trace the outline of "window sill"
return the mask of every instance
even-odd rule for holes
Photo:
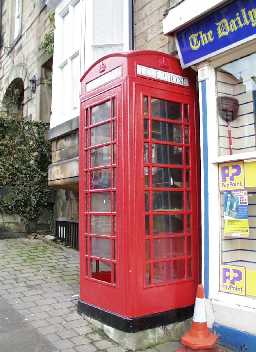
[[[248,161],[255,161],[256,159],[256,149],[255,151],[236,154],[230,155],[220,156],[215,159],[211,160],[210,161],[211,164],[225,163],[226,162],[243,160]]]

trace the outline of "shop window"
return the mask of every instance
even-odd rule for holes
[[[216,70],[217,92],[218,129],[219,155],[221,156],[256,151],[255,111],[256,105],[256,53],[221,66]]]
[[[250,159],[250,153],[256,151],[255,111],[256,107],[256,53],[224,65],[216,70],[218,126],[218,155],[226,157],[227,162],[219,164],[219,178],[221,221],[220,264],[220,291],[227,293],[241,296],[256,297],[256,177],[256,162]],[[229,155],[240,155],[234,158],[241,160],[229,162]]]
[[[256,297],[256,181],[255,177],[256,173],[256,161],[243,161],[221,164],[219,166],[220,205],[221,207],[221,247],[220,291],[232,294],[243,296]]]

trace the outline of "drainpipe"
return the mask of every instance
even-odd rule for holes
[[[0,0],[0,49],[1,49],[3,45],[2,30],[2,16],[3,4],[3,0]]]
[[[129,48],[130,50],[134,50],[134,17],[134,0],[128,0],[129,2]]]

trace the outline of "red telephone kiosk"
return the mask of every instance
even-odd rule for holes
[[[195,80],[192,70],[182,70],[178,60],[166,54],[150,51],[111,54],[99,60],[87,70],[82,79],[80,131],[80,238],[81,274],[80,297],[78,309],[90,316],[120,330],[133,332],[186,319],[192,315],[199,272],[199,166],[198,125],[195,102],[196,98]]]

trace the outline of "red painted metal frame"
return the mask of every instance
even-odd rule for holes
[[[142,51],[109,55],[98,61],[85,73],[81,80],[82,87],[80,125],[80,183],[79,187],[80,201],[80,262],[81,267],[80,286],[80,299],[87,303],[108,311],[127,317],[138,317],[189,306],[194,303],[195,293],[199,278],[199,229],[200,225],[199,216],[199,196],[200,192],[199,177],[199,125],[197,117],[195,79],[193,73],[188,70],[183,71],[177,59],[161,53],[149,51]],[[183,170],[190,170],[190,189],[186,188],[186,172],[182,172],[184,187],[179,189],[185,196],[186,192],[190,192],[191,211],[186,209],[186,197],[183,198],[184,209],[176,211],[156,211],[157,214],[191,214],[191,234],[187,231],[185,221],[185,255],[169,260],[184,259],[186,263],[185,276],[182,280],[171,281],[159,284],[145,282],[146,264],[150,264],[151,278],[153,274],[153,263],[167,260],[152,257],[147,261],[145,246],[146,240],[150,242],[151,254],[153,253],[153,239],[158,238],[168,238],[180,236],[180,234],[152,236],[145,235],[145,191],[149,191],[152,200],[152,184],[145,188],[144,179],[144,166],[151,168],[151,159],[146,166],[143,159],[144,131],[143,96],[167,100],[189,105],[190,117],[189,123],[190,133],[190,166],[181,165],[173,167]],[[111,273],[111,278],[102,277],[104,281],[92,277],[87,259],[91,256],[90,247],[86,246],[86,240],[94,236],[86,226],[88,219],[92,212],[85,205],[85,196],[89,199],[93,191],[87,188],[89,180],[88,173],[90,169],[88,154],[90,149],[90,140],[88,143],[88,132],[92,126],[88,122],[91,107],[111,99],[115,101],[115,115],[110,118],[110,123],[116,123],[116,139],[111,141],[116,145],[116,162],[109,167],[115,170],[116,185],[111,184],[112,203],[114,191],[116,195],[116,210],[104,215],[116,217],[116,232],[102,238],[111,238],[115,243],[115,257],[110,259],[93,258],[107,262],[116,267],[115,277]],[[180,86],[135,75],[138,64],[184,76],[189,78],[189,87]],[[122,67],[121,76],[91,91],[86,93],[86,85],[118,67]],[[187,237],[191,235],[192,249],[191,256],[187,255]],[[192,276],[188,275],[187,264],[191,257],[192,263]],[[185,120],[176,120],[172,122],[185,128]],[[184,146],[184,128],[182,144],[168,143],[175,146]],[[151,217],[154,213],[150,208],[148,213]],[[156,141],[159,145],[167,144],[162,141]],[[152,120],[151,112],[149,106],[149,120]],[[151,146],[152,142],[151,137],[147,141]],[[167,119],[155,118],[160,122]],[[183,162],[186,156],[183,150]],[[159,188],[158,191],[167,190]],[[150,126],[149,133],[153,130]],[[97,190],[98,193],[104,190]]]

